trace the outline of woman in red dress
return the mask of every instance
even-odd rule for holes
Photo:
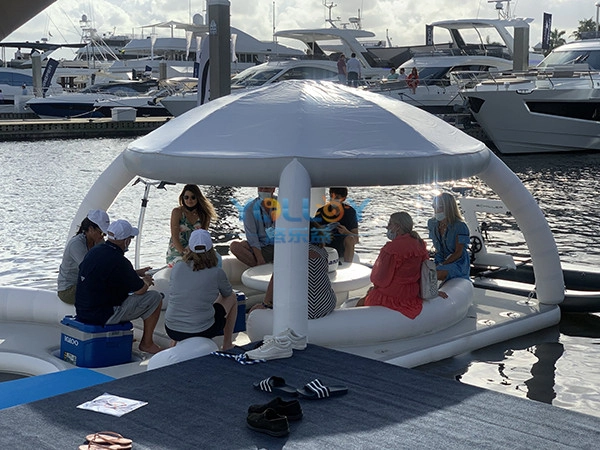
[[[416,92],[416,89],[419,83],[419,77],[418,72],[416,67],[413,67],[410,74],[408,76],[406,80],[407,84],[407,86],[411,89],[413,94],[417,93]]]
[[[419,284],[422,262],[430,258],[425,243],[413,228],[413,222],[411,216],[405,212],[399,212],[391,215],[387,228],[387,237],[392,240],[385,244],[381,250],[372,270],[371,281],[374,285],[363,299],[359,300],[356,306],[383,306],[398,311],[413,320],[422,311],[422,300],[419,295]]]

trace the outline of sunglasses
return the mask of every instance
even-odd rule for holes
[[[183,198],[186,200],[196,200],[196,197],[195,196],[191,196],[185,195]]]

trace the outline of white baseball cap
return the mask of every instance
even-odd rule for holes
[[[101,229],[103,233],[107,233],[110,223],[109,216],[105,211],[97,209],[98,210],[90,210],[88,213],[87,218]]]
[[[126,220],[121,219],[113,222],[109,225],[107,233],[109,239],[118,240],[124,240],[128,238],[137,236],[139,232],[138,228],[134,227]]]
[[[212,242],[210,234],[207,230],[201,229],[197,229],[192,232],[189,241],[189,247],[192,252],[199,253],[204,253],[208,251],[213,247]]]

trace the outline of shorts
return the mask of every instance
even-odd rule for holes
[[[62,301],[68,304],[74,305],[75,303],[76,289],[76,285],[74,285],[62,291],[58,291],[57,295]]]
[[[125,301],[119,306],[114,307],[114,314],[106,321],[106,325],[127,322],[139,318],[146,319],[153,314],[157,307],[160,307],[163,295],[159,292],[154,290],[149,290],[142,294],[130,294]]]
[[[267,263],[273,262],[274,258],[274,245],[266,245],[268,246],[261,247],[261,252],[264,259]]]
[[[193,333],[181,332],[170,329],[165,324],[165,330],[170,338],[175,341],[181,341],[193,337],[200,337],[211,338],[222,335],[226,320],[226,312],[224,307],[219,303],[213,303],[214,315],[214,322],[212,326],[206,330],[199,332]]]

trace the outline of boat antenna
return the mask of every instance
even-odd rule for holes
[[[328,18],[324,20],[330,24],[332,28],[337,28],[337,27],[334,22],[338,22],[341,20],[340,19],[339,15],[336,19],[332,19],[332,9],[338,5],[332,2],[328,4],[326,0],[323,0],[323,6],[325,6],[328,10]]]
[[[511,0],[488,0],[488,3],[495,3],[495,8],[498,14],[498,19],[501,19],[508,20],[512,18],[511,16],[510,5]],[[506,3],[506,10],[504,10],[504,7],[503,3]]]

